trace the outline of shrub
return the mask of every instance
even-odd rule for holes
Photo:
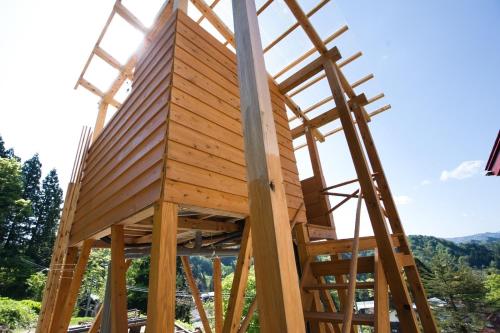
[[[0,298],[0,325],[5,325],[11,329],[20,328],[27,328],[35,321],[37,316],[35,312],[31,307],[33,304],[22,301],[17,301],[7,298]]]

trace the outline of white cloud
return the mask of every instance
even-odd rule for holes
[[[478,173],[482,165],[483,161],[479,160],[474,160],[470,161],[464,161],[458,166],[454,169],[449,171],[447,170],[442,171],[440,178],[441,181],[446,181],[450,179],[455,179],[459,180],[471,177]]]
[[[405,205],[409,204],[414,200],[410,197],[405,195],[400,195],[402,196],[395,196],[394,199],[396,204],[401,205]]]
[[[423,180],[420,184],[422,186],[430,185],[431,183],[431,181],[426,179],[427,180]]]

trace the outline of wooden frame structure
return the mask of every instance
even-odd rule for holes
[[[129,10],[117,0],[75,87],[82,86],[101,98],[93,135],[87,130],[83,133],[64,207],[39,320],[37,332],[61,332],[66,331],[91,247],[110,247],[112,255],[111,272],[111,332],[127,332],[125,272],[127,268],[126,257],[138,247],[146,247],[151,256],[147,332],[174,331],[176,258],[180,254],[187,279],[206,332],[245,332],[254,311],[258,311],[262,332],[357,332],[359,325],[375,326],[375,332],[387,332],[389,328],[389,296],[398,315],[402,332],[437,332],[417,269],[368,126],[371,117],[389,109],[390,104],[368,113],[366,106],[385,97],[381,93],[369,99],[353,90],[374,77],[370,74],[350,84],[341,69],[361,57],[361,51],[343,60],[338,48],[332,45],[348,28],[344,25],[322,40],[310,19],[323,10],[330,0],[322,0],[306,13],[296,0],[267,0],[257,9],[254,0],[233,0],[234,33],[214,11],[220,0],[208,4],[203,0],[169,0],[160,10],[153,26],[149,29]],[[214,259],[215,327],[209,325],[190,267],[189,255],[239,250],[237,266],[226,313],[222,313],[222,301],[220,260]],[[331,135],[344,131],[357,178],[332,186],[326,186],[317,145]],[[115,14],[146,35],[144,42],[124,65],[119,62],[100,45]],[[313,47],[273,75],[267,73],[263,55],[298,30],[302,29]],[[261,45],[258,17],[277,1],[283,1],[296,22],[265,47]],[[337,240],[333,212],[352,198],[357,198],[354,238]],[[84,78],[94,55],[119,71],[118,76],[105,93]],[[255,263],[258,303],[255,298],[247,317],[241,321],[245,288],[252,257]],[[356,289],[374,289],[375,314],[356,313],[354,307]],[[320,82],[327,83],[331,95],[303,108],[294,100],[299,94],[316,89]],[[312,178],[299,180],[294,151],[303,147],[308,148],[313,171]],[[372,237],[359,237],[360,213],[364,200],[374,233]],[[115,96],[127,78],[133,82],[132,91],[123,103],[116,101]],[[199,25],[207,21],[223,38],[222,43]],[[202,14],[196,21],[187,16],[188,1]],[[360,189],[346,194],[331,191],[357,183]],[[372,273],[373,282],[356,281],[359,273]],[[341,127],[322,133],[322,127],[340,120]],[[108,105],[119,109],[106,125]],[[307,143],[293,146],[292,141],[304,135]],[[317,110],[331,102],[335,106],[317,115]],[[342,197],[341,201],[331,208],[329,197]],[[92,328],[95,332],[101,324],[99,316]],[[54,316],[58,308],[64,316]],[[301,123],[290,128],[296,119]]]

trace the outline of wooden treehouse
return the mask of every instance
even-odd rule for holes
[[[190,6],[200,12],[201,18],[188,15],[188,0],[169,0],[162,6],[151,28],[146,27],[121,1],[117,1],[77,83],[101,98],[93,135],[88,128],[83,131],[63,210],[36,332],[66,332],[90,252],[94,248],[111,247],[111,266],[104,303],[89,332],[128,332],[125,273],[132,259],[151,254],[146,331],[151,332],[174,332],[176,292],[176,257],[181,256],[185,273],[206,332],[245,332],[254,311],[258,311],[262,332],[358,332],[360,325],[375,327],[375,332],[390,332],[389,312],[392,307],[397,313],[401,332],[437,332],[417,269],[368,126],[370,118],[390,108],[386,106],[369,113],[364,107],[381,98],[383,93],[369,99],[353,90],[374,76],[369,75],[350,85],[341,69],[359,57],[361,52],[344,59],[334,44],[337,38],[347,30],[345,26],[323,39],[311,22],[313,17],[325,9],[330,1],[324,0],[305,11],[296,0],[268,0],[257,8],[253,0],[233,0],[234,33],[215,11],[219,1],[190,0]],[[344,133],[357,178],[327,187],[316,144],[337,132]],[[100,45],[114,17],[119,17],[144,34],[144,43],[123,65]],[[189,255],[214,256],[215,326],[210,327],[190,266]],[[272,76],[265,71],[264,54],[300,30],[313,48]],[[257,17],[278,2],[287,7],[295,22],[267,46],[262,48]],[[106,92],[85,79],[86,70],[95,57],[103,60],[118,71],[119,75]],[[351,199],[355,200],[353,238],[338,240],[334,222],[334,211]],[[238,256],[235,276],[226,313],[222,312],[221,267],[219,256]],[[242,319],[244,294],[250,264],[255,264],[258,300],[254,300],[247,316]],[[355,309],[355,291],[370,288],[374,294],[374,313],[361,313]],[[313,176],[299,181],[295,150],[308,147]],[[294,97],[317,88],[321,83],[329,90],[329,97],[301,107]],[[364,200],[374,235],[360,238],[360,212]],[[132,81],[132,89],[124,101],[117,101],[116,95],[126,80]],[[352,184],[358,189],[346,194],[335,192]],[[372,282],[356,281],[360,273],[370,274]],[[118,109],[109,121],[105,121],[109,105]],[[324,134],[323,128],[339,121],[340,127]],[[329,197],[340,197],[341,201],[332,206]],[[316,112],[327,103],[333,104],[326,111]],[[294,140],[305,139],[305,144],[294,145]],[[212,28],[205,30],[201,23],[207,21]]]

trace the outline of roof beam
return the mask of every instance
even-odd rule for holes
[[[305,134],[305,130],[307,127],[311,129],[320,127],[325,125],[339,118],[338,108],[336,107],[310,120],[309,120],[307,124],[302,124],[291,130],[292,139],[296,139],[301,136]],[[348,103],[351,108],[357,106],[363,106],[367,104],[367,100],[365,94],[361,94],[351,99]]]
[[[149,30],[145,25],[122,4],[121,1],[117,1],[114,6],[116,13],[117,13],[132,26],[143,33],[146,34]]]
[[[190,0],[193,4],[217,30],[234,48],[235,46],[234,35],[232,32],[225,24],[215,13],[211,7],[203,0]]]
[[[267,52],[273,47],[286,37],[297,28],[301,25],[297,22],[291,26],[283,33],[279,36],[273,41],[264,48],[263,52],[265,53]],[[307,13],[307,17],[311,17],[313,15],[320,9],[330,1],[331,0],[323,0],[317,5]]]
[[[325,58],[329,58],[335,61],[339,60],[341,56],[337,48],[335,47],[326,52],[325,54],[320,56],[308,64],[285,80],[279,84],[280,91],[284,94],[288,92],[310,78],[316,74],[323,70],[323,63]]]
[[[94,53],[106,62],[113,67],[118,70],[122,70],[122,66],[118,60],[117,60],[106,51],[103,49],[98,45],[97,44],[94,50]]]

